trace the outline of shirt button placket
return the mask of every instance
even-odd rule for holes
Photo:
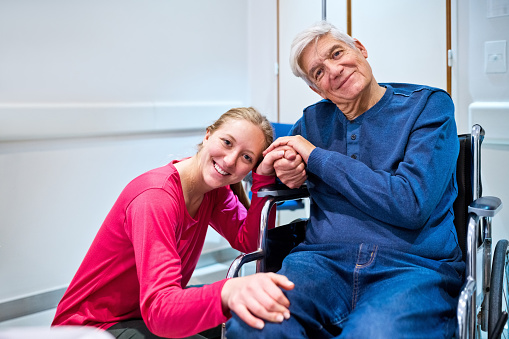
[[[360,124],[354,121],[353,122],[349,122],[347,126],[347,155],[354,159],[357,159],[359,155],[359,140]]]

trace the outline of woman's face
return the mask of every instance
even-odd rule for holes
[[[200,165],[205,183],[212,189],[235,183],[241,181],[254,167],[262,155],[264,148],[264,135],[261,129],[250,122],[243,120],[230,119],[213,133],[207,132],[203,141],[203,145],[199,153]]]

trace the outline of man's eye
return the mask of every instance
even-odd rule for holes
[[[315,80],[319,80],[322,76],[323,74],[323,70],[320,69],[316,71],[315,74]]]
[[[339,50],[337,50],[333,52],[332,57],[333,59],[337,59],[341,54],[341,51]]]

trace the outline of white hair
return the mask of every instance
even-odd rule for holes
[[[343,42],[349,46],[355,49],[355,40],[351,37],[337,28],[333,25],[325,21],[321,21],[303,31],[296,36],[292,43],[290,53],[290,66],[294,75],[301,78],[310,86],[316,88],[315,84],[310,80],[300,65],[301,54],[306,47],[313,42],[316,44],[319,39],[323,36],[329,34],[339,41]]]

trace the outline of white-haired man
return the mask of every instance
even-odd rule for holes
[[[227,338],[450,338],[456,328],[455,313],[464,267],[454,225],[453,203],[457,195],[455,168],[459,148],[452,100],[444,90],[421,85],[386,83],[377,83],[367,59],[367,50],[360,42],[344,34],[328,23],[321,22],[298,35],[292,44],[291,63],[294,74],[304,79],[324,100],[306,108],[288,136],[276,140],[266,152],[283,145],[292,146],[306,165],[308,187],[311,195],[311,215],[304,241],[287,256],[279,273],[285,275],[295,283],[295,289],[285,292],[290,302],[291,317],[281,323],[266,322],[262,329],[249,328],[235,314],[227,325]],[[283,159],[275,165],[276,171],[283,182],[292,187],[300,185],[303,181],[292,176],[292,165]]]

